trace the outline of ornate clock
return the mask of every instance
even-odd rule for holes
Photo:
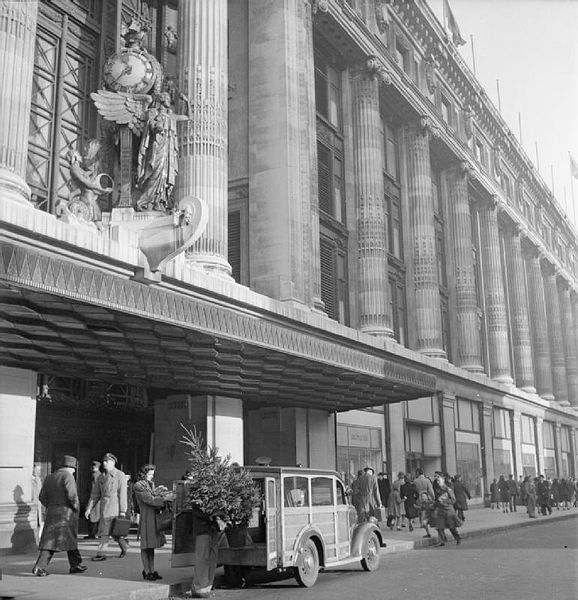
[[[143,94],[151,90],[161,72],[161,66],[155,58],[142,48],[123,48],[108,58],[103,68],[103,78],[106,85],[110,90],[127,93]]]

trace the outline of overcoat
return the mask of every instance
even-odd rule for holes
[[[101,473],[93,484],[91,499],[93,503],[100,501],[100,517],[98,531],[98,536],[109,535],[113,519],[119,516],[119,513],[126,513],[127,509],[127,486],[126,475],[120,470],[114,468],[107,472]]]
[[[401,487],[404,482],[399,479],[395,479],[392,484],[391,491],[388,502],[388,515],[394,517],[405,516],[405,507],[402,495],[401,494]]]
[[[100,502],[96,502],[92,508],[89,517],[90,523],[98,523],[100,516]],[[92,485],[93,487],[99,476],[99,473],[92,473]]]
[[[379,507],[381,503],[376,476],[366,471],[358,480],[358,513],[371,513],[373,509]]]
[[[72,474],[63,467],[46,477],[39,494],[39,500],[46,508],[46,518],[39,545],[40,550],[62,551],[77,550],[79,503],[76,482]]]
[[[140,512],[139,528],[140,542],[141,549],[156,548],[160,548],[165,544],[166,540],[164,533],[157,532],[156,519],[156,513],[164,506],[165,501],[162,497],[153,495],[153,487],[147,480],[139,480],[133,485],[133,490]]]
[[[454,506],[456,498],[454,492],[451,488],[447,488],[441,491],[436,500],[433,518],[430,520],[430,524],[437,529],[451,529],[459,526]]]
[[[468,510],[467,500],[471,498],[469,491],[461,481],[455,481],[453,485],[453,489],[456,499],[455,503],[455,507],[463,511]]]

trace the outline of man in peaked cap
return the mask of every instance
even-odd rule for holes
[[[47,567],[56,551],[67,551],[70,568],[69,573],[82,573],[88,568],[82,564],[82,560],[77,544],[79,505],[76,482],[74,478],[74,473],[77,467],[77,458],[68,455],[64,455],[57,471],[47,476],[39,494],[39,500],[46,508],[46,519],[39,545],[40,552],[32,573],[37,576],[43,577],[48,575]]]

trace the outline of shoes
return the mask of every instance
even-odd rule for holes
[[[460,545],[461,543],[461,538],[457,538],[459,539],[456,539],[456,545]]]
[[[426,538],[431,538],[431,534],[427,534],[422,537]]]
[[[48,571],[45,570],[45,569],[38,567],[34,567],[32,571],[33,575],[40,577],[45,577],[49,575]]]
[[[143,569],[142,574],[143,580],[146,580],[147,579],[147,575],[148,575]]]
[[[442,542],[435,544],[436,547],[440,547],[445,546],[445,543],[443,542]]]
[[[161,580],[164,578],[156,571],[155,570],[152,574],[152,575],[154,578],[154,580]]]
[[[414,529],[412,524],[410,524],[409,527],[409,531],[412,532],[413,532]]]
[[[87,570],[87,566],[83,564],[82,564],[71,567],[70,566],[69,572],[70,574],[81,573],[86,571]]]
[[[107,559],[108,558],[104,555],[103,555],[98,554],[91,558],[92,561],[103,561]]]
[[[145,580],[150,581],[156,581],[156,578],[155,578],[153,573],[147,573],[144,577]]]
[[[120,553],[119,558],[125,558],[126,554],[127,554],[127,550],[126,548],[122,548]]]

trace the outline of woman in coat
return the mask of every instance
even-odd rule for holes
[[[500,475],[498,482],[498,488],[500,501],[502,505],[502,509],[504,513],[509,512],[510,490],[507,482],[504,477],[504,475]]]
[[[498,486],[496,479],[494,479],[490,486],[490,495],[491,509],[497,508],[499,511],[500,507],[500,500]]]
[[[395,523],[396,528],[399,532],[401,529],[401,524],[405,513],[404,498],[401,493],[401,487],[404,483],[405,479],[405,474],[402,472],[398,472],[398,477],[392,484],[388,504],[388,516],[392,518],[390,528],[392,531]]]
[[[461,538],[457,530],[458,524],[457,516],[454,507],[456,500],[454,492],[448,480],[442,476],[439,476],[435,504],[435,515],[433,519],[433,524],[437,530],[439,541],[438,546],[445,546],[447,539],[444,529],[449,529],[455,539],[457,544],[461,544]]]
[[[404,482],[400,489],[401,494],[404,499],[404,507],[405,513],[408,523],[409,531],[413,532],[413,519],[418,518],[418,510],[416,506],[416,502],[418,498],[417,490],[410,473],[409,473],[404,477]]]
[[[140,513],[139,530],[141,557],[143,568],[142,574],[144,579],[151,581],[162,579],[154,567],[154,550],[163,546],[166,542],[164,533],[157,530],[156,515],[168,502],[174,500],[173,492],[166,492],[166,488],[156,489],[153,480],[156,467],[152,464],[145,464],[139,471],[136,482],[133,487],[133,492],[137,502]]]
[[[526,476],[523,484],[526,496],[526,500],[527,512],[530,518],[536,518],[536,503],[537,499],[536,488],[535,483],[530,476]]]
[[[458,518],[463,521],[465,520],[464,511],[468,510],[467,500],[471,499],[469,491],[462,481],[461,475],[456,474],[454,478],[453,486],[453,490],[456,498],[455,507],[457,514]]]

